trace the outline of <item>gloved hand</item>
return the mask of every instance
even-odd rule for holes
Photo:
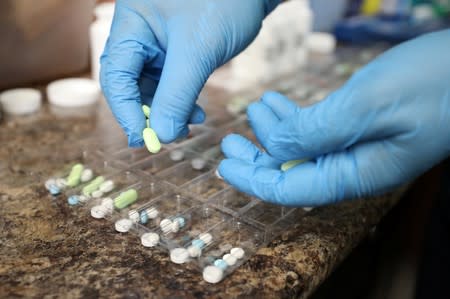
[[[292,206],[316,206],[352,198],[375,195],[388,191],[416,177],[450,155],[450,29],[421,37],[391,49],[358,72],[343,86],[318,104],[304,108],[300,108],[280,94],[270,92],[265,94],[260,101],[248,107],[248,118],[257,138],[266,151],[262,151],[240,136],[232,135],[223,139],[222,148],[227,158],[220,163],[219,172],[228,182],[243,191],[274,203]],[[279,171],[281,162],[309,157],[308,162],[296,166],[285,172]]]
[[[245,48],[256,36],[261,26],[263,18],[278,4],[280,0],[163,0],[117,0],[111,32],[101,59],[101,83],[104,93],[115,116],[128,136],[129,146],[143,146],[142,131],[145,127],[145,119],[141,109],[141,104],[151,105],[152,110],[150,119],[151,125],[162,142],[167,143],[188,134],[188,123],[202,123],[205,118],[204,112],[195,102],[204,84],[212,72]]]

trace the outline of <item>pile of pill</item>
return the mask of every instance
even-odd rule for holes
[[[76,164],[72,166],[72,167],[67,177],[65,178],[62,177],[58,178],[51,178],[46,181],[44,185],[51,195],[56,196],[60,194],[64,189],[68,188],[76,188],[79,184],[89,182],[93,177],[93,172],[90,168],[86,168],[81,164]]]
[[[216,283],[220,282],[223,278],[224,272],[228,267],[233,266],[237,263],[237,260],[241,259],[245,256],[245,252],[241,247],[236,247],[231,249],[229,253],[225,254],[221,259],[216,259],[213,264],[208,266],[204,268],[203,272],[203,276],[204,280],[210,283]]]
[[[147,127],[144,129],[142,134],[143,136],[144,142],[147,148],[150,153],[158,153],[161,149],[161,144],[155,132],[150,126],[149,118],[150,116],[150,109],[147,105],[143,105],[142,108],[144,114],[146,118],[146,123]]]

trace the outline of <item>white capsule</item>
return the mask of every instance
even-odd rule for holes
[[[193,258],[195,258],[201,256],[202,251],[201,248],[200,248],[196,246],[190,245],[192,246],[189,246],[187,250],[188,250],[189,255]]]
[[[128,213],[129,219],[135,223],[138,223],[140,221],[140,217],[139,213],[135,210],[130,210]]]
[[[205,244],[209,244],[212,240],[212,235],[209,233],[203,233],[201,234],[200,234],[198,238],[204,242]]]
[[[172,231],[172,222],[171,220],[166,218],[167,219],[163,219],[160,223],[160,227],[163,232],[164,233],[166,234]]]
[[[99,219],[104,218],[107,213],[107,209],[104,206],[100,205],[96,205],[98,206],[93,206],[90,211],[93,218]]]
[[[107,211],[107,213],[112,213],[112,212],[114,209],[114,203],[113,199],[109,198],[103,198],[101,204]]]
[[[50,190],[51,186],[52,186],[56,185],[56,180],[54,179],[49,179],[47,180],[46,180],[45,184],[45,188],[48,190]]]
[[[145,247],[152,247],[156,246],[159,242],[160,238],[158,234],[150,232],[148,233],[144,233],[141,237],[141,244]]]
[[[236,264],[237,260],[238,259],[234,256],[230,254],[226,254],[223,256],[223,260],[230,266],[232,266]]]
[[[230,251],[231,255],[233,255],[235,258],[240,259],[244,257],[245,253],[245,252],[242,248],[238,247],[234,248],[233,247]]]
[[[214,266],[208,266],[204,268],[203,273],[203,279],[207,282],[212,283],[216,283],[220,282],[223,278],[223,270],[218,267]]]
[[[115,222],[115,227],[116,231],[123,233],[127,232],[132,228],[133,224],[132,220],[124,218],[125,219],[121,219]]]
[[[193,160],[192,158],[191,164],[192,168],[196,170],[202,170],[206,165],[206,161],[202,158],[194,158]]]
[[[91,180],[92,180],[93,176],[93,171],[91,169],[85,168],[87,169],[84,169],[82,173],[80,179],[82,183],[87,182]]]
[[[184,156],[184,151],[177,149],[176,149],[170,152],[170,159],[175,162],[177,162],[183,160]]]
[[[146,209],[146,212],[149,219],[155,219],[157,218],[159,213],[157,209],[153,207]]]
[[[99,190],[100,190],[104,193],[106,193],[110,192],[114,189],[115,185],[113,181],[112,180],[108,180],[106,181],[100,185]]]
[[[57,180],[56,178],[55,184],[58,188],[63,189],[67,186],[67,181],[63,178],[58,178]]]
[[[177,221],[173,221],[171,226],[171,230],[173,233],[177,233],[179,231],[180,227],[180,223]]]
[[[88,201],[89,199],[88,197],[83,195],[79,195],[78,198],[79,202],[84,203]]]
[[[100,198],[102,197],[104,193],[100,190],[95,190],[97,191],[92,192],[91,196],[94,198]]]
[[[189,255],[188,251],[184,248],[175,248],[170,251],[170,257],[171,261],[177,264],[182,264],[188,261],[189,257]]]

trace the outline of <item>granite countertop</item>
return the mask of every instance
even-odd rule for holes
[[[213,285],[204,282],[200,273],[190,266],[176,266],[168,260],[167,254],[159,251],[150,251],[141,246],[137,237],[117,233],[108,221],[93,221],[91,217],[80,211],[69,207],[65,201],[51,198],[42,186],[42,182],[62,165],[74,161],[80,153],[75,148],[76,141],[95,132],[107,133],[118,129],[105,105],[101,104],[96,110],[82,116],[62,115],[46,107],[35,116],[4,120],[0,128],[0,298],[26,297],[45,298],[61,297],[88,298],[199,297],[308,297],[314,290],[370,231],[400,198],[400,192],[375,199],[349,202],[335,206],[317,208],[303,217],[298,217],[294,226],[264,248],[260,249],[255,256],[219,284]]]

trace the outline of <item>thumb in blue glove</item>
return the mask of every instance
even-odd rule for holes
[[[416,177],[450,155],[450,57],[447,52],[450,47],[450,30],[427,35],[401,45],[385,53],[353,76],[344,86],[316,105],[300,108],[283,96],[272,92],[266,93],[261,100],[248,108],[249,121],[259,141],[267,152],[262,152],[246,140],[232,136],[223,139],[222,147],[227,159],[220,163],[219,172],[227,181],[241,190],[274,203],[295,206],[315,206],[339,201],[345,199],[374,195],[386,192]],[[281,163],[291,160],[310,158],[308,162],[296,166],[285,172],[280,170]]]
[[[211,73],[242,50],[256,37],[264,17],[278,4],[280,0],[198,0],[194,1],[174,0],[159,1],[155,0],[118,0],[110,35],[101,59],[101,83],[104,93],[115,116],[127,134],[130,146],[143,146],[141,133],[145,126],[145,119],[141,111],[141,105],[146,104],[152,107],[150,123],[162,142],[167,143],[188,134],[188,123],[198,124],[204,121],[205,115],[203,111],[195,102],[203,86]]]

